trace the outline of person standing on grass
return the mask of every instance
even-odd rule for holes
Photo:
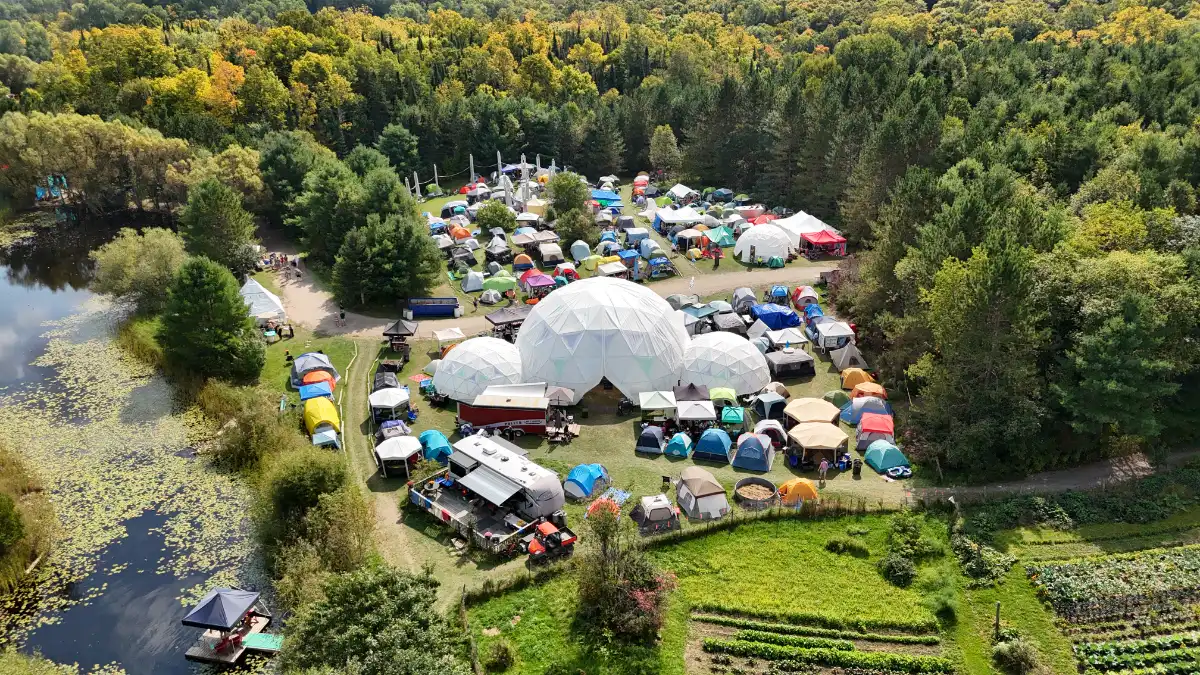
[[[472,297],[472,301],[474,309],[474,311],[477,311],[479,302],[477,297]]]
[[[689,290],[694,291],[695,283],[695,278],[696,277],[692,276],[689,281]]]
[[[824,485],[827,479],[827,475],[830,465],[827,459],[823,458],[819,466],[818,473],[819,471],[819,480],[822,486]]]
[[[346,326],[346,313],[344,308],[339,307],[339,320],[341,328]]]

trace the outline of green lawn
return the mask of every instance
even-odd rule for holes
[[[1020,528],[1002,533],[998,538],[998,546],[1025,561],[1075,558],[1133,551],[1151,548],[1200,543],[1200,507],[1192,507],[1163,520],[1149,524],[1107,523],[1083,526],[1067,531],[1043,528]]]
[[[292,403],[299,403],[298,393],[290,384],[291,365],[286,361],[285,352],[290,352],[293,357],[308,352],[323,351],[343,376],[355,351],[354,340],[339,336],[325,337],[318,337],[309,329],[296,325],[294,338],[281,340],[266,347],[266,363],[260,376],[260,383],[270,389],[287,395]]]
[[[994,624],[996,602],[1000,602],[1001,619],[1002,625],[1016,630],[1023,636],[1031,640],[1041,654],[1043,664],[1055,673],[1065,675],[1077,672],[1076,663],[1069,640],[1056,628],[1052,611],[1039,600],[1022,566],[1017,564],[997,587],[964,591],[964,606],[954,630],[954,639],[962,655],[964,670],[972,675],[986,673],[1001,673],[992,663],[990,653]]]

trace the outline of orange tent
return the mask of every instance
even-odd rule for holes
[[[862,383],[870,383],[874,382],[873,378],[865,371],[860,368],[848,368],[841,372],[842,382],[842,388],[852,390],[858,385]]]
[[[817,488],[811,480],[804,478],[794,478],[780,485],[779,490],[782,505],[787,506],[794,506],[798,505],[805,500],[818,500],[819,496]]]
[[[460,343],[452,343],[443,348],[440,355],[444,359],[446,355]]]
[[[301,382],[306,385],[321,382],[328,382],[331,391],[333,391],[336,385],[333,375],[327,371],[323,370],[314,370],[304,375]]]
[[[470,233],[466,228],[459,226],[454,226],[449,229],[450,236],[457,240],[463,240],[471,237]]]
[[[513,261],[513,266],[526,265],[533,265],[533,262],[529,255],[522,253],[516,256]]]
[[[857,398],[867,396],[873,396],[885,399],[887,398],[886,390],[879,384],[872,382],[861,382],[853,387],[851,398]]]

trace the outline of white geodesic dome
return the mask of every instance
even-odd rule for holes
[[[476,337],[464,341],[449,351],[439,364],[433,377],[434,386],[438,393],[448,395],[451,399],[471,403],[487,386],[517,384],[522,382],[521,358],[516,346],[504,340],[491,337]]]
[[[770,382],[770,372],[764,355],[746,338],[729,332],[719,331],[699,335],[691,340],[685,352],[681,381],[685,384],[704,385],[710,387],[729,387],[734,389],[739,396],[757,393]]]
[[[743,263],[754,263],[756,258],[765,261],[773,257],[786,257],[791,248],[791,244],[788,233],[778,227],[766,225],[753,227],[745,231],[736,241],[734,253]],[[751,248],[754,249],[753,260],[751,256]]]
[[[642,392],[669,389],[677,383],[689,338],[680,319],[666,301],[650,290],[633,282],[607,277],[593,277],[572,283],[555,291],[536,304],[519,331],[516,345],[521,354],[522,370],[525,380],[565,387],[575,391],[577,400],[594,387],[605,377],[625,395],[635,401]]]

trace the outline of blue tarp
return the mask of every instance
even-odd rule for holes
[[[453,450],[447,438],[442,432],[435,430],[426,430],[417,437],[424,449],[423,454],[425,460],[435,460],[444,465],[447,463],[447,459]]]
[[[620,201],[621,199],[620,195],[613,191],[600,189],[591,189],[591,199],[598,201],[605,201],[609,202],[614,201]]]
[[[801,326],[800,317],[791,309],[775,303],[754,304],[749,312],[754,319],[760,320],[772,330],[780,330],[784,328]]]
[[[623,262],[639,257],[637,250],[628,249],[619,251],[617,254]]]
[[[182,620],[182,625],[224,631],[228,631],[235,627],[260,596],[257,592],[224,588],[217,588],[207,594]]]
[[[668,456],[682,457],[686,458],[690,453],[692,446],[692,441],[686,433],[680,432],[674,435],[668,443],[664,452]]]
[[[770,471],[774,457],[774,451],[769,437],[761,434],[743,434],[739,438],[732,464],[735,467],[753,471]]]
[[[731,452],[732,442],[727,432],[721,429],[710,428],[704,431],[696,445],[693,454],[693,459],[704,459],[714,461],[729,462],[731,458]]]
[[[601,464],[581,464],[570,470],[564,486],[570,495],[580,497],[590,497],[596,489],[608,485],[609,477],[607,470]]]
[[[536,233],[536,229],[532,227],[521,227],[514,230],[514,235],[519,235],[526,234],[531,235]]]
[[[599,240],[601,242],[608,241],[617,242],[618,240],[617,236],[615,232],[610,230],[607,230],[602,233]]]
[[[814,318],[819,317],[824,315],[823,311],[819,305],[815,304],[809,304],[804,307],[804,315],[806,322]]]
[[[314,384],[304,385],[299,388],[300,399],[302,402],[310,399],[324,396],[331,397],[332,393],[331,387],[327,381],[323,381]]]
[[[860,397],[852,400],[843,406],[840,417],[841,421],[856,427],[865,412],[892,415],[893,411],[889,403],[878,397]]]

